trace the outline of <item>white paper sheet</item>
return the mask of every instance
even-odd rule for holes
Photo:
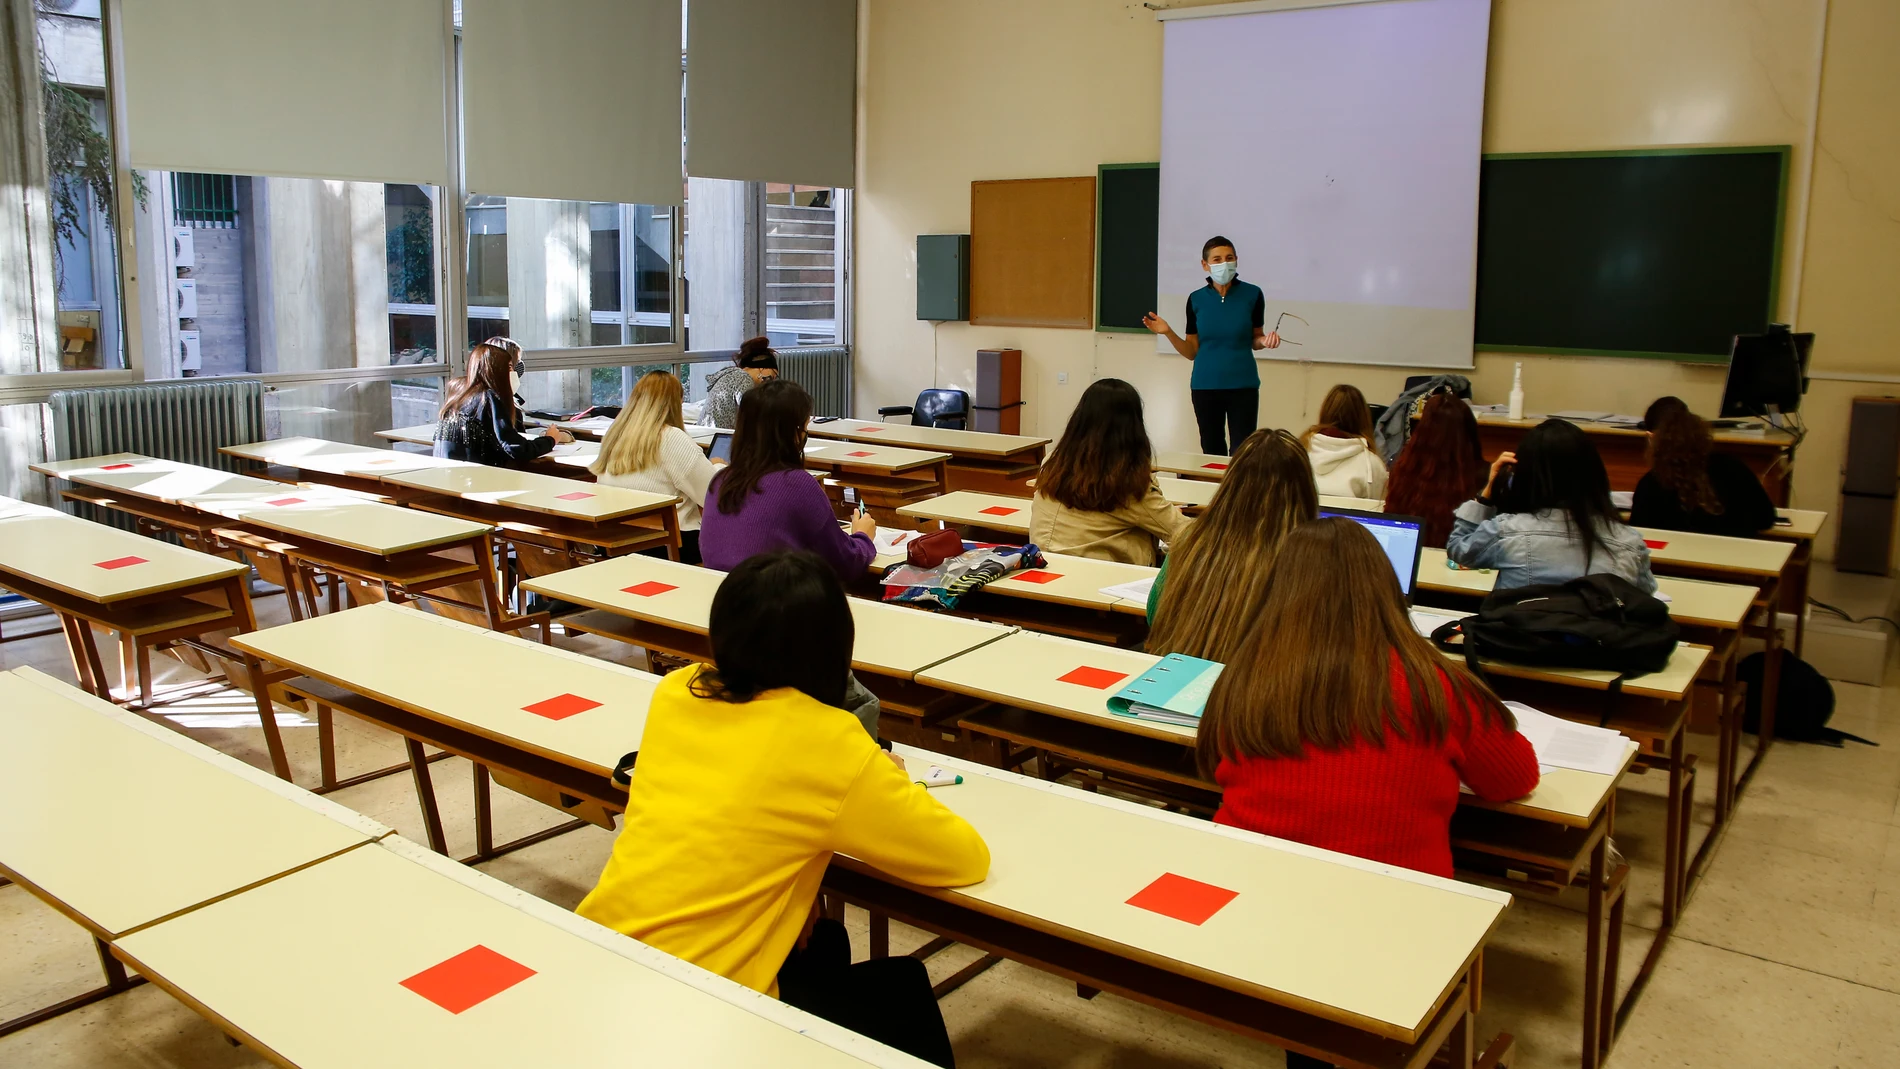
[[[1634,495],[1633,491],[1612,491],[1610,496],[1615,507],[1622,510],[1627,510],[1633,507],[1633,501]]]
[[[1139,580],[1100,588],[1100,593],[1113,597],[1145,603],[1149,598],[1155,580],[1153,576]]]
[[[899,552],[902,546],[906,546],[924,532],[887,528],[879,526],[874,536],[874,542],[880,556]]]
[[[1518,729],[1532,745],[1542,769],[1565,768],[1605,775],[1614,775],[1623,765],[1628,740],[1620,733],[1610,729],[1571,722],[1542,712],[1522,703],[1506,702],[1518,720]]]
[[[578,442],[558,443],[551,449],[549,455],[560,456],[576,455],[582,452],[583,446]]]

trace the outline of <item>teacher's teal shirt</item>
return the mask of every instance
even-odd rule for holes
[[[1264,295],[1260,288],[1236,278],[1223,298],[1210,279],[1204,287],[1189,295],[1186,304],[1186,334],[1199,336],[1199,348],[1193,361],[1190,388],[1201,390],[1258,388],[1260,383],[1253,347],[1254,330],[1264,326]]]

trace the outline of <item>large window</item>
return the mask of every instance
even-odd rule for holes
[[[844,237],[840,209],[845,190],[767,184],[765,209],[766,233],[764,296],[768,334],[776,346],[834,345],[841,341],[838,326],[839,295],[844,284]]]
[[[673,209],[658,206],[510,198],[471,194],[466,208],[467,244],[468,337],[471,344],[493,335],[508,335],[530,350],[661,344],[672,342]]]
[[[176,172],[144,172],[152,206],[142,216],[139,245],[148,278],[159,281],[142,294],[143,330],[163,344],[148,348],[147,378],[261,374],[297,374],[439,362],[435,302],[435,188],[416,185]]]

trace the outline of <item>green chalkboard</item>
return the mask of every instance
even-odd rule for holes
[[[1107,164],[1098,166],[1097,213],[1096,330],[1101,331],[1145,331],[1141,316],[1153,311],[1157,290],[1159,163]]]
[[[1733,334],[1762,332],[1774,316],[1789,150],[1786,145],[1737,148],[1486,155],[1481,171],[1475,342],[1478,349],[1569,354],[1651,357],[1689,361],[1725,362]]]

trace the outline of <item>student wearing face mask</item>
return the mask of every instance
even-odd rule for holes
[[[1237,254],[1232,240],[1218,235],[1205,241],[1201,265],[1207,273],[1207,285],[1187,297],[1184,335],[1178,334],[1155,312],[1142,317],[1144,325],[1154,333],[1165,336],[1178,353],[1193,363],[1190,387],[1202,453],[1228,455],[1257,428],[1260,380],[1253,352],[1279,346],[1280,336],[1264,329],[1265,303],[1261,289],[1237,278]]]
[[[530,438],[521,434],[516,400],[523,368],[519,344],[506,337],[492,337],[474,346],[469,356],[467,376],[446,393],[434,442],[434,456],[495,466],[523,465],[549,453],[556,445],[572,441],[570,434],[551,426],[545,435]]]

